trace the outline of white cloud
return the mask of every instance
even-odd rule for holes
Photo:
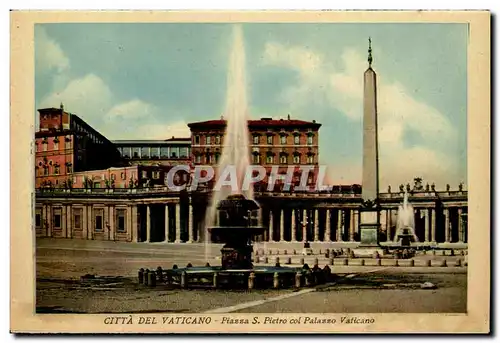
[[[188,137],[190,132],[186,122],[177,120],[170,123],[159,118],[182,118],[181,114],[166,110],[137,98],[120,100],[104,80],[94,73],[90,72],[82,77],[70,78],[70,61],[57,42],[49,36],[43,27],[38,27],[36,33],[36,73],[43,73],[49,72],[52,79],[52,91],[37,104],[37,108],[59,107],[62,102],[66,110],[79,116],[103,135],[110,139],[166,139],[172,137]]]
[[[413,177],[420,176],[430,182],[441,183],[462,181],[454,171],[457,170],[457,159],[439,151],[443,144],[454,141],[456,134],[450,121],[436,109],[413,96],[405,86],[397,81],[391,83],[378,74],[378,102],[380,158],[381,165],[380,174],[381,187],[410,182]],[[353,121],[361,121],[363,110],[363,74],[367,66],[363,57],[353,49],[347,48],[341,54],[338,63],[326,63],[321,55],[304,48],[289,47],[276,43],[267,43],[265,49],[263,63],[289,68],[299,73],[299,81],[282,91],[282,99],[290,106],[289,111],[300,112],[310,111],[317,101],[326,100],[325,104],[338,110]],[[321,161],[327,164],[333,164],[328,176],[333,182],[344,183],[348,182],[361,183],[361,163],[352,163],[342,166],[330,161]],[[411,133],[421,137],[418,145],[410,147],[404,145],[405,134]],[[343,65],[342,69],[333,65]]]
[[[54,68],[56,72],[60,73],[68,69],[70,65],[69,59],[56,41],[49,37],[43,27],[37,27],[36,31],[35,48],[36,63],[37,71],[43,72],[46,71],[52,71]]]
[[[60,91],[56,91],[49,95],[40,102],[38,108],[51,107],[58,107],[62,101],[66,110],[79,116],[109,139],[166,139],[172,137],[190,137],[190,132],[186,122],[178,121],[169,124],[158,120],[167,112],[154,105],[137,98],[116,104],[116,97],[108,86],[101,78],[94,74],[89,74],[84,77],[72,80]],[[170,116],[174,113],[169,112]]]
[[[145,102],[139,99],[134,99],[127,102],[118,104],[114,106],[110,109],[105,117],[107,121],[120,120],[140,119],[140,118],[144,119],[153,116],[157,110],[155,106],[151,104]]]
[[[81,78],[75,79],[69,82],[66,87],[59,91],[55,91],[46,97],[40,102],[39,107],[59,107],[60,103],[63,103],[65,107],[69,112],[74,113],[80,116],[85,120],[92,119],[87,122],[91,125],[93,121],[99,121],[112,105],[113,95],[107,84],[99,77],[94,74],[89,74]]]

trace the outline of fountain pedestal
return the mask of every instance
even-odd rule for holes
[[[250,269],[253,267],[251,255],[253,250],[252,246],[247,246],[233,247],[226,244],[221,250],[221,263],[222,269]]]
[[[253,223],[254,213],[260,209],[255,201],[247,199],[242,195],[238,194],[228,196],[227,199],[220,201],[217,207],[219,220],[219,226],[207,228],[212,236],[212,241],[218,241],[226,243],[221,250],[222,269],[250,269],[253,267],[252,262],[252,256],[253,248],[251,243],[254,236],[263,233],[264,228]]]
[[[412,232],[412,228],[408,227],[405,227],[400,234],[397,235],[398,242],[399,242],[401,247],[410,247],[412,242],[415,242],[414,235]]]

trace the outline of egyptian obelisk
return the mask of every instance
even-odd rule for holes
[[[376,74],[372,67],[373,58],[372,57],[371,38],[369,39],[368,60],[369,65],[364,74],[363,127],[363,138],[362,193],[362,203],[360,223],[360,234],[361,246],[378,246],[380,221],[378,202],[379,187],[378,144],[377,109],[377,85]]]

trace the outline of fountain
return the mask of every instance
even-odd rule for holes
[[[250,269],[253,267],[252,260],[252,255],[253,249],[251,243],[252,237],[263,233],[264,227],[254,225],[253,212],[260,210],[255,201],[247,199],[242,194],[229,195],[226,199],[219,201],[217,208],[219,216],[219,226],[208,227],[208,230],[211,234],[212,241],[221,242],[226,243],[221,250],[222,258],[222,269]]]
[[[245,58],[241,26],[234,26],[233,47],[230,58],[227,88],[227,100],[225,113],[226,127],[220,163],[216,169],[217,179],[226,181],[227,177],[236,178],[236,188],[233,181],[230,186],[215,186],[205,220],[205,256],[208,261],[208,247],[211,242],[225,243],[221,250],[221,266],[212,266],[208,263],[200,268],[188,264],[184,269],[174,265],[172,269],[165,270],[160,267],[153,271],[140,269],[138,273],[139,284],[155,285],[159,282],[169,286],[187,288],[201,287],[224,288],[271,288],[300,287],[304,285],[313,285],[329,281],[332,275],[328,266],[322,269],[317,265],[310,269],[307,265],[295,267],[282,267],[277,259],[275,266],[254,266],[252,258],[253,249],[252,240],[254,236],[262,234],[265,228],[259,225],[259,206],[253,199],[252,186],[244,190],[242,186],[247,169],[250,164],[245,75]]]
[[[399,206],[398,210],[398,214],[397,227],[394,241],[402,247],[410,247],[412,242],[419,242],[414,230],[415,226],[414,210],[413,207],[408,200],[408,194],[406,191],[404,194],[403,203]]]

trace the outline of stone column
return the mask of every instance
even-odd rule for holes
[[[270,210],[269,213],[269,234],[268,241],[270,242],[274,241],[274,218],[272,210]]]
[[[72,207],[73,206],[69,205],[67,207],[67,233],[66,237],[68,238],[72,238],[74,234],[73,235],[74,230],[73,219],[72,221],[73,214]]]
[[[61,234],[62,238],[64,238],[66,237],[67,227],[67,220],[66,216],[67,216],[66,206],[64,204],[61,209],[61,221],[60,226],[61,224]]]
[[[87,205],[83,205],[82,212],[82,223],[83,227],[82,228],[82,237],[83,239],[87,239],[89,236],[88,232],[89,232],[87,220]]]
[[[307,210],[305,209],[303,210],[302,223],[302,241],[305,242],[307,241],[307,227],[309,218],[308,218],[307,214]]]
[[[425,236],[424,240],[426,243],[429,242],[430,230],[430,222],[429,209],[424,209],[425,223]]]
[[[358,233],[358,237],[360,240],[359,235],[359,216],[360,218],[359,210],[354,210],[354,232],[357,233]]]
[[[189,209],[188,224],[188,231],[189,233],[188,242],[191,243],[194,241],[194,232],[193,213],[193,209],[192,205],[189,205]]]
[[[431,241],[434,243],[436,243],[436,220],[437,218],[436,211],[433,207],[431,210]]]
[[[169,216],[169,207],[168,203],[166,204],[165,205],[165,210],[164,208],[165,214],[165,229],[164,227],[165,235],[165,242],[169,242],[169,221],[170,223]]]
[[[146,205],[147,210],[146,213],[146,242],[150,242],[151,240],[151,214],[150,205]]]
[[[94,228],[93,211],[93,207],[92,205],[88,205],[87,208],[87,219],[88,239],[92,240],[94,235]]]
[[[126,209],[125,224],[125,231],[127,238],[125,239],[129,242],[132,241],[131,229],[132,225],[132,217],[131,213],[132,209],[131,210],[132,206],[128,205]]]
[[[285,229],[284,218],[285,214],[284,209],[281,209],[280,214],[280,241],[285,241],[284,235]]]
[[[130,227],[131,233],[131,237],[133,242],[138,242],[139,239],[138,234],[138,225],[137,221],[138,217],[137,209],[138,211],[137,205],[133,205],[131,208],[131,229]]]
[[[109,240],[115,240],[116,229],[115,220],[115,206],[111,205],[113,206],[109,206],[109,214],[108,218],[109,228]]]
[[[458,218],[458,231],[459,235],[458,239],[459,243],[463,243],[465,239],[464,231],[464,227],[462,219],[462,215],[463,211],[462,208],[458,208],[457,212]]]
[[[318,209],[315,209],[314,214],[314,241],[319,241],[319,213]]]
[[[447,208],[444,209],[445,219],[445,242],[450,242],[450,226],[449,209]]]
[[[291,216],[291,230],[292,240],[293,242],[297,242],[297,230],[298,232],[296,225],[296,217],[295,219],[296,214],[295,209],[292,209]]]
[[[338,212],[337,225],[336,236],[336,240],[337,242],[341,242],[343,241],[342,232],[342,220],[343,210],[339,209]]]
[[[48,236],[48,232],[47,231],[48,227],[46,224],[47,221],[48,223],[47,212],[47,207],[44,203],[42,206],[42,215],[41,213],[42,220],[41,225],[44,237]]]
[[[331,240],[331,224],[330,209],[326,209],[325,220],[326,221],[325,226],[325,232],[324,241],[326,242],[330,242]]]
[[[351,242],[354,241],[355,223],[355,212],[354,210],[350,210],[350,226],[349,235],[349,239]]]
[[[175,226],[176,234],[175,241],[176,243],[180,243],[181,241],[181,225],[180,218],[181,214],[180,207],[180,203],[176,203],[175,206]]]
[[[53,214],[52,207],[53,206],[49,205],[47,207],[47,235],[48,237],[52,237],[52,232],[53,218]]]
[[[387,212],[387,229],[386,234],[387,232],[386,242],[390,242],[391,241],[392,229],[392,209],[388,209]]]

